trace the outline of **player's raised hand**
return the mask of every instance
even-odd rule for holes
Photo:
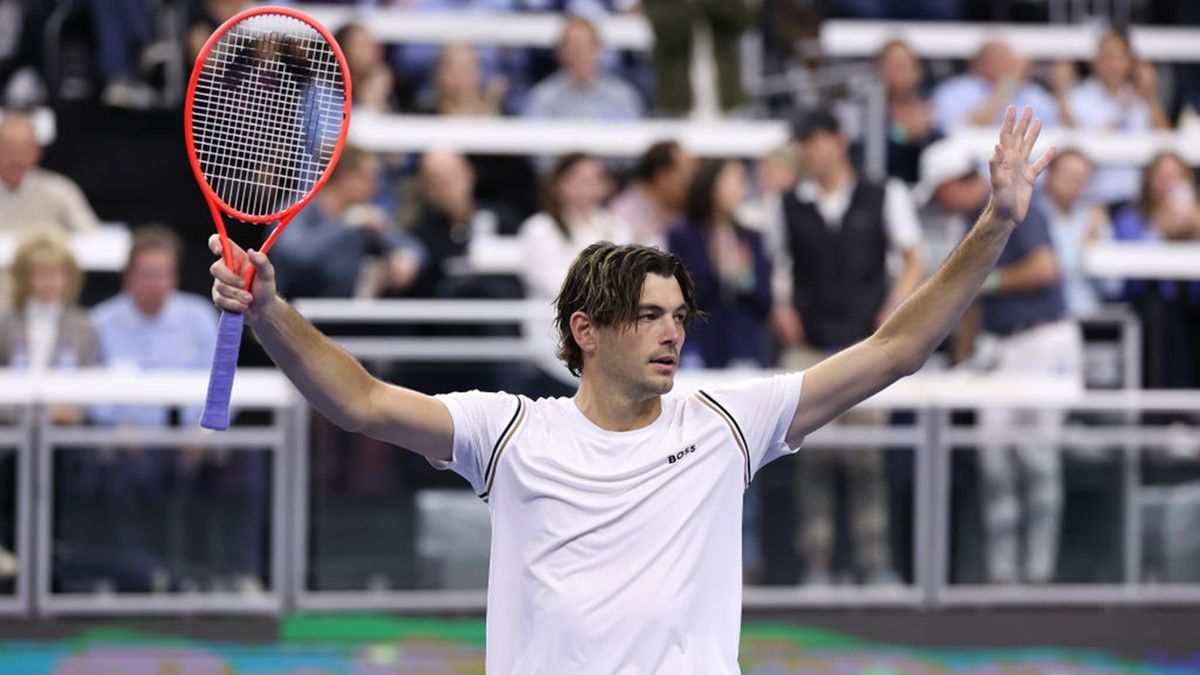
[[[999,138],[989,163],[990,169],[993,207],[998,216],[1021,222],[1027,213],[1034,183],[1040,174],[1054,157],[1056,150],[1052,145],[1035,163],[1030,163],[1030,155],[1042,128],[1040,119],[1032,119],[1033,112],[1031,107],[1025,107],[1018,122],[1014,106],[1009,106],[1006,111]]]
[[[223,257],[219,235],[213,234],[209,240],[209,248],[219,258],[209,267],[214,279],[212,294],[214,303],[223,310],[244,314],[252,320],[263,306],[275,298],[275,288],[274,269],[265,254],[254,250],[247,252],[230,239],[231,255],[236,270],[231,270],[226,264]],[[249,290],[245,286],[245,278],[251,266],[255,267],[255,275]]]

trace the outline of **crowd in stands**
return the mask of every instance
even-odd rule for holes
[[[996,127],[1008,106],[1032,106],[1045,127],[1133,133],[1173,127],[1159,67],[1138,60],[1123,32],[1101,36],[1091,63],[1034,64],[999,38],[984,45],[959,74],[934,81],[917,53],[903,41],[888,42],[872,63],[886,95],[887,176],[872,176],[856,162],[858,142],[833,106],[787,111],[793,140],[759,159],[699,158],[676,139],[661,139],[630,164],[577,152],[556,157],[473,155],[447,146],[412,155],[375,154],[349,145],[325,189],[294,221],[271,253],[285,297],[523,297],[552,300],[574,254],[598,239],[654,245],[679,253],[693,275],[701,308],[711,317],[689,333],[682,368],[803,368],[869,335],[943,261],[981,212],[989,195],[986,167],[948,138],[966,126]],[[538,50],[469,45],[379,45],[367,24],[349,24],[336,31],[352,70],[356,110],[446,116],[513,116],[620,121],[697,112],[697,96],[687,75],[695,25],[704,25],[705,47],[715,59],[715,108],[725,115],[752,115],[737,56],[738,39],[755,21],[745,0],[606,2],[409,0],[403,7],[441,11],[573,10],[551,55]],[[1085,376],[1080,320],[1111,302],[1130,305],[1147,330],[1142,382],[1151,387],[1200,388],[1200,280],[1175,282],[1094,278],[1083,269],[1084,252],[1094,241],[1200,241],[1200,209],[1193,170],[1180,155],[1165,151],[1143,167],[1098,165],[1079,149],[1063,148],[1039,187],[1035,208],[1016,232],[961,328],[944,350],[944,361],[966,368],[1061,377],[1082,384]],[[137,228],[119,296],[86,311],[75,304],[81,274],[62,238],[97,225],[97,218],[72,180],[38,167],[40,149],[30,120],[13,108],[0,123],[0,229],[23,238],[9,273],[7,313],[0,317],[0,360],[9,367],[35,370],[101,364],[147,368],[206,368],[217,320],[208,300],[177,291],[178,237],[158,227]],[[79,561],[101,567],[73,578],[103,579],[125,590],[171,586],[188,556],[155,557],[138,513],[161,500],[214,504],[207,527],[237,533],[220,564],[222,584],[254,589],[261,540],[252,529],[264,504],[263,466],[255,458],[190,451],[168,457],[131,448],[111,454],[81,453],[62,468],[73,507],[91,514],[79,531],[64,533]],[[985,548],[983,579],[997,583],[1055,581],[1065,483],[1058,439],[1067,420],[1061,412],[981,413],[976,423],[985,429],[1029,428],[1028,442],[986,448],[979,462]],[[825,584],[846,576],[874,584],[895,584],[905,577],[893,546],[889,469],[882,447],[804,452],[795,463],[795,508],[803,516],[795,541],[806,583]],[[144,2],[87,3],[96,22],[101,100],[140,108],[153,92],[128,57],[151,38]],[[607,49],[588,14],[642,10],[656,31],[652,59]],[[192,420],[194,410],[54,410],[55,419],[153,427]],[[506,281],[470,274],[469,249],[498,237],[515,238],[524,262]],[[214,26],[248,3],[236,0],[191,1],[187,51],[193,55]],[[888,413],[855,411],[837,423],[880,426]],[[837,565],[837,528],[844,521],[852,557]],[[749,579],[762,563],[751,526],[747,557]],[[747,521],[764,517],[752,487]],[[844,475],[847,499],[837,500],[836,475]],[[118,534],[94,542],[89,534],[107,527]],[[133,556],[136,568],[105,569]]]

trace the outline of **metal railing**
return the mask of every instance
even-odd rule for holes
[[[55,614],[80,613],[271,613],[291,608],[316,610],[481,611],[487,599],[483,589],[325,591],[310,585],[310,533],[316,514],[310,495],[309,409],[279,373],[245,369],[237,375],[234,407],[272,410],[270,426],[236,427],[223,435],[182,428],[132,430],[50,424],[44,413],[49,405],[135,404],[192,405],[202,401],[205,375],[119,371],[80,371],[39,378],[0,370],[0,405],[22,410],[15,424],[0,429],[0,446],[17,448],[17,543],[20,565],[15,594],[0,599],[0,612]],[[1005,604],[1139,604],[1200,603],[1200,583],[1145,584],[1140,568],[1142,483],[1139,459],[1144,447],[1186,441],[1200,449],[1200,432],[1144,426],[1139,417],[1146,412],[1193,413],[1200,408],[1200,391],[1085,391],[1059,380],[945,371],[907,377],[861,405],[865,408],[912,412],[912,422],[873,427],[830,425],[806,438],[805,447],[900,449],[914,454],[912,583],[898,587],[746,587],[743,598],[746,608],[825,606],[887,606],[922,607]],[[272,455],[269,590],[252,599],[236,594],[61,594],[51,587],[53,478],[52,459],[61,448],[133,443],[258,448]],[[1069,426],[1057,445],[1073,448],[1118,448],[1122,458],[1123,545],[1120,580],[1106,583],[997,586],[950,583],[951,453],[980,444],[978,429],[951,424],[951,412],[998,407],[1110,413],[1088,426]],[[539,302],[298,301],[295,306],[318,324],[413,323],[514,324],[548,317],[549,307]],[[561,370],[543,357],[545,345],[522,338],[504,338],[512,349],[497,350],[492,337],[413,340],[378,337],[337,339],[357,357],[393,361],[519,361]],[[675,384],[679,392],[722,386],[769,372],[756,371],[682,371]],[[1010,440],[1023,440],[1029,433],[1013,429]],[[1101,317],[1120,326],[1122,316]]]

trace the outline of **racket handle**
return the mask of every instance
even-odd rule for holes
[[[242,314],[223,311],[220,316],[217,339],[211,368],[206,400],[201,418],[201,427],[214,430],[224,430],[228,428],[231,392],[243,330],[244,318]]]

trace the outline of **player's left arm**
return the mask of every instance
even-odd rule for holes
[[[1018,123],[1014,109],[1009,106],[990,163],[992,197],[974,227],[938,271],[916,291],[870,338],[817,364],[806,372],[800,401],[787,434],[787,442],[795,447],[805,436],[902,377],[917,371],[958,322],[977,294],[1016,226],[1023,220],[1028,210],[1034,181],[1054,156],[1053,146],[1032,165],[1028,160],[1041,128],[1041,120],[1032,120],[1032,110],[1026,107]]]

